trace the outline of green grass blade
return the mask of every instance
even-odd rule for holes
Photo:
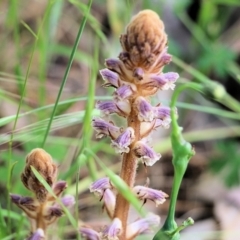
[[[57,202],[61,207],[64,211],[73,227],[74,227],[77,232],[78,230],[78,226],[77,222],[73,217],[69,211],[62,203],[60,199],[58,198],[57,197],[54,193],[52,189],[45,180],[32,165],[31,168],[31,169],[36,177],[39,181],[51,195],[55,198]]]
[[[55,115],[56,110],[62,93],[64,87],[67,80],[68,75],[71,67],[78,44],[82,35],[83,30],[87,20],[88,15],[90,11],[92,3],[92,0],[89,0],[87,13],[85,15],[80,26],[71,54],[63,79],[62,83],[61,84],[60,89],[58,93],[57,99],[56,99],[54,107],[45,133],[44,138],[42,142],[42,147],[43,149],[46,142],[47,138],[47,137],[49,133],[51,126],[53,118]]]

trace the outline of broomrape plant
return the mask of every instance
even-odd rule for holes
[[[62,207],[57,203],[55,197],[50,194],[45,188],[32,171],[32,167],[36,169],[40,173],[44,180],[48,183],[56,197],[60,197],[62,193],[67,187],[67,183],[64,181],[57,181],[57,168],[56,164],[52,161],[52,157],[46,152],[42,149],[38,148],[33,150],[27,155],[26,160],[26,165],[24,170],[21,175],[21,179],[25,187],[29,190],[34,193],[35,197],[27,197],[14,194],[10,194],[11,201],[24,211],[28,218],[31,224],[31,231],[28,240],[39,240],[46,239],[46,231],[49,226],[55,222],[60,217],[64,214]],[[62,204],[67,207],[71,207],[75,202],[75,200],[73,196],[68,195],[61,198]]]
[[[163,226],[155,236],[153,240],[176,240],[180,239],[179,231],[193,223],[192,219],[187,219],[179,228],[174,219],[175,207],[179,188],[189,160],[194,153],[191,145],[184,140],[181,134],[182,129],[177,125],[177,111],[175,107],[177,97],[184,88],[178,88],[174,92],[170,108],[159,103],[153,106],[150,99],[159,91],[174,90],[176,81],[179,76],[176,72],[163,72],[163,67],[171,62],[171,56],[167,51],[167,36],[164,30],[164,25],[157,14],[150,10],[144,10],[134,16],[126,29],[126,33],[121,35],[120,40],[122,51],[117,58],[106,59],[106,68],[99,71],[104,81],[103,87],[111,87],[115,89],[112,101],[97,102],[96,107],[102,112],[103,118],[93,118],[92,125],[97,132],[96,137],[101,138],[106,136],[111,139],[111,145],[122,157],[122,164],[120,176],[130,189],[143,204],[150,200],[157,206],[164,203],[168,195],[162,191],[145,186],[135,185],[136,171],[138,164],[143,164],[147,167],[151,167],[161,158],[161,154],[155,152],[151,145],[150,135],[157,128],[168,128],[172,124],[171,135],[173,154],[174,178],[168,215]],[[32,167],[38,171],[58,198],[66,187],[66,182],[62,181],[56,182],[57,176],[57,167],[53,162],[51,156],[42,149],[35,149],[27,156],[26,166],[22,175],[22,181],[27,189],[35,194],[34,198],[11,194],[11,200],[27,214],[31,224],[31,233],[29,239],[39,240],[44,238],[47,228],[63,214],[63,209],[58,204],[55,199],[38,180],[32,171]],[[88,240],[131,240],[140,234],[145,233],[154,226],[159,226],[160,217],[150,212],[143,218],[138,219],[132,223],[128,223],[128,219],[130,204],[119,191],[116,195],[117,189],[107,176],[92,183],[89,190],[99,197],[111,221],[110,225],[98,231],[82,224],[79,230],[84,238]],[[126,127],[116,126],[110,118],[111,114],[116,114],[126,120]],[[68,207],[74,204],[74,199],[71,195],[61,198],[62,204]]]
[[[153,150],[149,137],[152,132],[159,127],[168,128],[171,122],[171,108],[160,104],[152,106],[151,101],[151,97],[161,90],[174,90],[175,83],[179,76],[178,73],[172,72],[163,73],[163,67],[171,62],[171,56],[167,51],[167,36],[164,30],[164,25],[156,13],[150,10],[144,10],[137,14],[131,21],[127,27],[125,34],[121,35],[120,40],[123,51],[120,53],[118,58],[113,58],[107,59],[105,63],[106,68],[100,71],[102,77],[105,82],[103,86],[114,88],[113,101],[101,102],[97,102],[96,106],[102,113],[105,119],[99,118],[94,118],[92,124],[97,133],[96,137],[101,138],[107,135],[111,140],[111,145],[116,151],[122,155],[122,165],[120,176],[139,199],[145,203],[148,200],[153,201],[157,206],[165,202],[168,195],[160,190],[153,189],[145,186],[135,186],[136,171],[139,161],[146,166],[152,166],[160,159],[161,155]],[[116,197],[112,191],[114,187],[108,178],[103,178],[94,182],[90,187],[90,191],[98,195],[103,202],[105,208],[109,216],[112,220],[112,224],[100,233],[96,233],[96,238],[90,237],[92,230],[88,234],[86,229],[82,230],[87,239],[117,239],[126,240],[134,239],[137,235],[146,231],[152,226],[159,225],[160,218],[153,214],[146,215],[147,217],[128,224],[128,215],[130,204],[119,192]],[[126,128],[120,127],[114,124],[108,117],[112,114],[116,114],[126,119],[127,124]],[[172,115],[178,116],[174,105],[172,108]],[[174,229],[166,229],[166,231]]]

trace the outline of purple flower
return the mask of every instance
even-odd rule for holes
[[[88,240],[100,240],[100,234],[94,230],[90,228],[85,227],[81,227],[80,230],[81,233],[83,237],[87,239]]]
[[[145,143],[143,142],[145,141],[139,141],[134,144],[133,151],[136,156],[137,157],[141,159],[146,166],[151,166],[157,161],[160,159],[161,155],[157,153]]]
[[[114,215],[114,213],[116,202],[116,198],[112,191],[110,189],[106,189],[103,194],[103,198],[102,198],[104,203],[104,207],[106,210],[108,214],[112,219]]]
[[[170,111],[172,110],[168,107],[164,106],[159,106],[154,108],[154,115],[156,119],[158,119],[162,120],[161,124],[164,128],[168,128],[171,122]]]
[[[64,181],[59,181],[55,183],[53,187],[53,191],[57,197],[58,196],[67,188],[67,183]],[[55,198],[54,199],[55,201]]]
[[[114,218],[111,225],[104,230],[101,234],[101,239],[106,240],[116,240],[120,239],[117,237],[121,234],[122,228],[122,223],[120,219],[116,218]]]
[[[132,223],[127,226],[127,239],[133,239],[138,235],[147,231],[150,230],[151,227],[155,227],[159,225],[160,221],[160,217],[154,214],[150,213],[149,213],[146,218],[143,218],[136,221]]]
[[[138,80],[142,80],[144,76],[144,70],[143,69],[138,67],[139,68],[135,68],[133,72],[133,77],[137,78]]]
[[[154,119],[154,115],[153,108],[151,105],[146,99],[142,97],[138,97],[135,101],[135,105],[138,111],[138,119],[141,121],[152,121]]]
[[[155,74],[150,77],[150,81],[152,81],[151,85],[152,84],[161,89],[162,90],[167,90],[169,89],[174,90],[175,86],[175,84],[174,84],[179,77],[179,74],[174,72],[169,72],[167,73],[162,73],[159,75]]]
[[[106,189],[112,189],[113,187],[110,182],[109,178],[105,177],[103,178],[102,178],[96,181],[91,184],[89,190],[90,188],[90,192],[92,192],[96,194],[97,196],[101,196],[99,197],[102,198],[104,193]]]
[[[120,79],[123,80],[123,78],[126,82],[128,79],[132,79],[132,71],[127,69],[126,65],[119,59],[113,58],[109,58],[111,59],[106,59],[105,64],[107,68],[117,73],[118,74]]]
[[[69,207],[73,206],[75,203],[75,198],[71,195],[67,195],[61,198],[61,202],[62,202],[64,206]]]
[[[131,109],[130,105],[128,101],[118,101],[120,102],[106,101],[104,102],[98,101],[96,105],[96,108],[100,110],[101,110],[104,115],[107,115],[115,113],[119,115],[124,117],[128,116],[131,110]]]
[[[98,118],[94,118],[93,120],[92,118],[92,125],[95,129],[97,132],[96,136],[97,138],[101,138],[106,136],[110,136],[110,138],[115,139],[118,137],[121,131],[121,129],[120,128],[115,126],[111,123],[107,122],[102,119]]]
[[[11,201],[24,211],[30,218],[35,218],[37,213],[36,212],[39,206],[39,202],[33,198],[29,197],[26,197],[15,194],[10,194],[11,200]]]
[[[47,213],[48,212],[47,216],[45,216],[45,219],[51,222],[51,223],[57,219],[57,218],[62,216],[64,212],[61,208],[61,207],[56,204],[57,205],[54,205],[48,208],[47,211],[48,209]]]
[[[132,142],[134,139],[134,132],[133,128],[129,127],[121,134],[120,134],[118,138],[114,140],[112,140],[112,145],[115,149],[117,153],[121,153],[126,152],[127,154],[130,150],[129,146]]]
[[[136,92],[136,88],[135,85],[131,84],[132,85],[124,85],[126,84],[123,85],[117,89],[114,93],[116,101],[117,100],[122,100],[127,99],[131,96],[132,96],[134,92],[133,88],[134,90],[134,87]]]
[[[166,52],[161,56],[161,63],[164,65],[166,65],[170,63],[172,59],[172,56]]]
[[[143,186],[135,186],[133,189],[134,193],[136,194],[139,199],[144,201],[144,203],[148,200],[155,202],[156,206],[165,202],[166,200],[165,198],[169,196],[165,193],[163,191],[150,188]]]
[[[27,239],[29,240],[43,240],[44,238],[44,231],[40,228],[39,228],[33,233],[34,234]]]
[[[104,69],[100,70],[100,73],[104,81],[105,80],[107,82],[102,85],[105,87],[113,87],[118,88],[120,86],[120,82],[118,74],[108,69]]]

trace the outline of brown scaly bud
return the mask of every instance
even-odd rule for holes
[[[42,176],[51,187],[56,180],[57,174],[57,167],[55,163],[53,162],[52,158],[47,152],[42,149],[38,148],[36,148],[29,153],[26,158],[26,165],[24,170],[22,174],[21,175],[21,179],[26,188],[35,193],[36,197],[40,202],[44,202],[46,201],[48,192],[45,188],[38,180],[35,176],[31,169],[31,166],[35,168]]]
[[[156,13],[150,10],[145,10],[140,12],[135,16],[133,17],[126,30],[126,34],[121,35],[120,40],[122,46],[124,51],[120,55],[119,57],[124,63],[127,68],[132,70],[136,68],[142,68],[145,72],[158,73],[161,69],[166,63],[164,55],[166,53],[165,50],[167,43],[167,36],[164,30],[164,24]]]

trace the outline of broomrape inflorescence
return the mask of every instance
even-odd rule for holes
[[[56,165],[53,161],[51,156],[47,152],[40,148],[36,148],[29,153],[26,158],[26,165],[24,170],[21,175],[21,179],[23,183],[27,189],[34,193],[35,197],[27,197],[14,194],[10,195],[12,202],[24,211],[28,218],[31,224],[31,231],[30,236],[27,240],[41,240],[46,239],[46,231],[49,225],[53,224],[56,220],[64,214],[62,207],[57,203],[55,197],[51,195],[37,178],[34,174],[31,167],[33,167],[40,173],[44,180],[48,183],[55,195],[55,196],[60,197],[62,193],[67,187],[67,183],[64,181],[57,181],[56,183],[58,170]],[[68,207],[72,206],[76,202],[73,196],[68,195],[61,198],[61,201],[64,206]]]
[[[155,152],[149,144],[149,136],[152,131],[160,127],[168,128],[171,121],[170,116],[170,108],[159,104],[155,106],[151,105],[150,97],[157,93],[160,90],[174,89],[175,82],[179,76],[176,72],[162,73],[163,67],[171,61],[171,56],[167,52],[167,36],[164,30],[164,25],[157,14],[150,10],[144,10],[137,14],[131,21],[127,27],[125,34],[121,35],[120,40],[123,49],[118,58],[107,59],[105,63],[106,68],[100,71],[104,81],[103,86],[116,88],[113,94],[113,101],[97,102],[96,107],[101,110],[106,119],[98,118],[93,119],[92,125],[97,132],[97,138],[101,138],[105,136],[109,136],[111,140],[111,144],[117,153],[122,154],[122,165],[120,176],[132,190],[141,201],[145,202],[148,200],[154,201],[157,206],[163,203],[168,195],[160,190],[152,189],[145,186],[134,186],[137,166],[139,158],[145,166],[151,166],[160,159],[161,155]],[[115,196],[112,190],[114,187],[108,178],[103,178],[93,183],[90,188],[90,191],[98,195],[104,203],[104,207],[112,220],[112,224],[99,233],[87,228],[82,228],[81,231],[87,239],[133,239],[139,234],[146,231],[150,226],[159,224],[160,218],[154,215],[149,215],[145,218],[129,224],[127,223],[129,207],[128,201],[119,193]],[[116,114],[127,119],[127,126],[125,129],[117,126],[107,117],[112,114]]]

